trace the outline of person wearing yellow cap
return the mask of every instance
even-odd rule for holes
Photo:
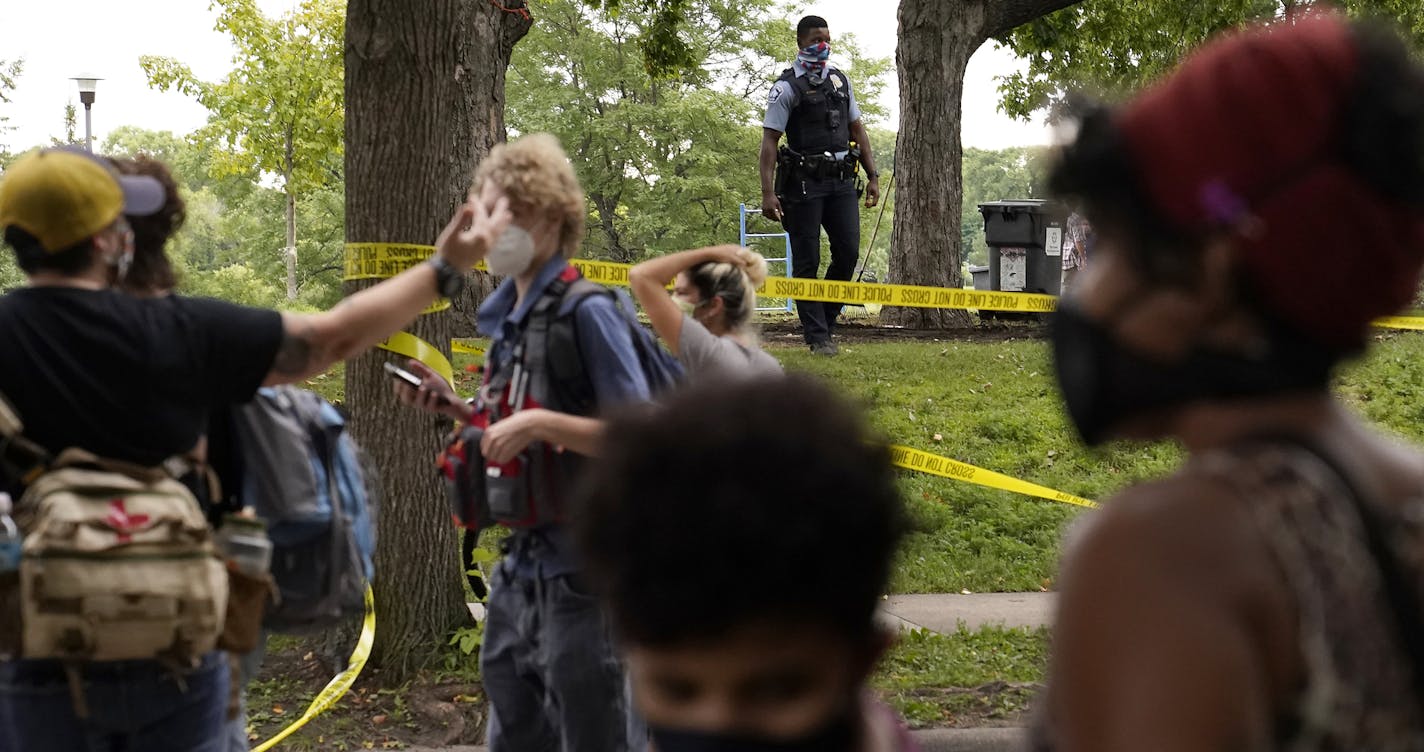
[[[461,205],[439,236],[433,260],[350,297],[332,311],[310,314],[283,313],[176,295],[141,298],[110,288],[115,277],[122,277],[132,256],[132,233],[124,216],[143,216],[161,209],[164,188],[150,176],[118,176],[107,163],[82,152],[54,149],[25,154],[0,177],[0,229],[29,283],[0,297],[0,392],[20,416],[26,437],[52,453],[76,447],[101,457],[151,467],[191,449],[206,429],[207,416],[219,407],[248,401],[260,386],[300,381],[359,353],[411,322],[440,295],[456,291],[466,271],[483,258],[511,219],[507,201],[488,203],[473,198]],[[223,729],[229,682],[227,661],[217,652],[178,672],[157,660],[81,663],[78,683],[59,661],[23,659],[0,660],[0,749],[33,752],[85,749],[210,752],[227,749]],[[23,481],[0,463],[0,488],[19,496]]]

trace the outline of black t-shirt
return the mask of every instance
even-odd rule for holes
[[[76,446],[100,456],[152,466],[191,449],[205,431],[211,411],[250,400],[270,369],[284,333],[279,313],[212,300],[171,296],[141,299],[113,291],[54,287],[27,287],[0,297],[0,391],[18,411],[27,437],[53,452]]]

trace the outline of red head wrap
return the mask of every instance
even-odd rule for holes
[[[1116,121],[1153,204],[1179,231],[1198,235],[1221,229],[1244,229],[1238,239],[1245,271],[1262,307],[1326,346],[1349,348],[1363,343],[1370,320],[1399,310],[1413,297],[1424,258],[1424,212],[1376,189],[1344,162],[1343,132],[1360,74],[1359,36],[1340,15],[1318,14],[1223,37],[1190,56],[1173,75],[1135,99],[1119,114]]]

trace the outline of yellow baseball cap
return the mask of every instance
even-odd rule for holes
[[[60,148],[34,151],[15,161],[0,177],[0,228],[15,226],[35,237],[46,251],[57,252],[67,249],[96,234],[114,222],[120,214],[143,217],[157,212],[165,203],[164,188],[151,176],[119,176],[104,160],[82,151]]]

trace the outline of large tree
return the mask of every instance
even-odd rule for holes
[[[0,104],[10,104],[10,97],[23,70],[23,60],[18,58],[13,60],[0,60]],[[0,171],[6,166],[11,156],[6,143],[0,141]],[[0,137],[14,128],[8,125],[8,116],[0,112]]]
[[[1313,6],[1343,7],[1351,15],[1377,17],[1394,22],[1419,46],[1424,47],[1424,7],[1416,0],[1339,0],[1329,3],[1306,0],[1219,0],[1205,4],[1174,0],[1090,0],[1036,19],[1003,35],[1002,41],[1027,61],[1027,71],[1009,76],[1002,84],[1003,108],[1008,114],[1025,119],[1044,109],[1055,116],[1068,91],[1080,90],[1109,99],[1122,98],[1172,69],[1182,57],[1211,36],[1246,22],[1274,20]]]
[[[1036,18],[1073,4],[1077,0],[961,0],[952,4],[933,0],[901,0],[896,58],[901,95],[901,117],[896,161],[908,167],[897,174],[896,222],[893,232],[888,277],[890,283],[961,287],[961,228],[962,186],[961,104],[964,74],[970,57],[982,44]],[[886,308],[882,313],[882,321],[917,328],[939,327],[968,323],[964,311],[900,308]]]
[[[139,59],[151,86],[163,90],[175,89],[195,98],[210,111],[209,122],[196,136],[212,145],[210,169],[215,176],[256,172],[278,176],[285,198],[286,237],[280,252],[285,263],[287,299],[296,300],[299,290],[297,230],[298,200],[305,194],[340,181],[343,118],[341,70],[344,19],[341,0],[303,0],[296,9],[275,20],[264,15],[253,0],[213,0],[218,12],[217,29],[227,34],[235,46],[234,69],[220,82],[200,81],[186,64],[170,58],[146,56]]]
[[[467,193],[475,165],[504,135],[504,74],[513,48],[531,26],[522,2],[479,0],[350,0],[347,8],[345,53],[346,241],[430,244]],[[347,363],[346,400],[355,418],[352,431],[381,470],[385,502],[381,511],[375,592],[380,621],[373,661],[396,678],[425,661],[444,643],[452,628],[469,615],[463,609],[458,548],[446,504],[431,464],[446,426],[442,421],[396,404],[381,364],[392,356],[374,350]],[[422,316],[408,330],[449,355],[450,313]],[[374,282],[348,281],[348,295]]]

